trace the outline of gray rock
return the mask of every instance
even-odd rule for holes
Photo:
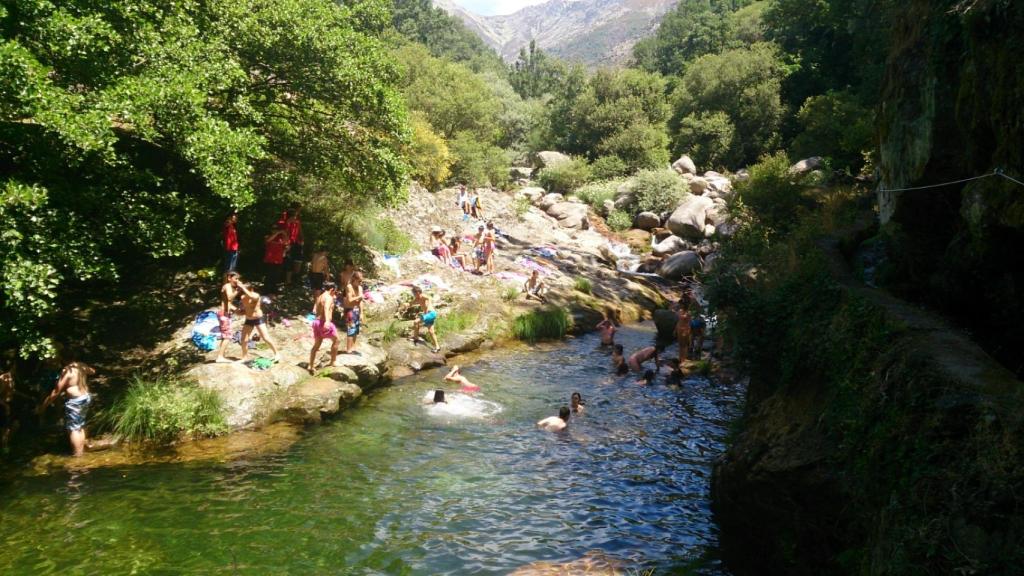
[[[687,250],[672,255],[664,260],[658,270],[658,274],[663,277],[672,280],[678,280],[693,273],[701,268],[701,261],[699,255],[695,252]]]
[[[675,235],[686,238],[703,238],[707,210],[715,205],[711,199],[705,197],[690,195],[683,200],[665,224]]]
[[[291,422],[300,424],[317,423],[321,421],[323,415],[336,413],[351,403],[363,393],[360,387],[354,384],[345,382],[339,382],[330,378],[314,377],[306,380],[290,389],[283,406],[279,411],[279,417]]]
[[[748,169],[740,169],[734,176],[734,180],[737,182],[742,182],[746,181],[750,179],[750,175]]]
[[[716,229],[714,225],[710,223],[706,223],[704,231],[704,237],[707,238],[712,237],[715,233]]]
[[[569,156],[557,151],[542,151],[537,154],[537,158],[541,168],[545,168],[571,161]]]
[[[708,222],[715,227],[716,227],[729,221],[730,217],[729,213],[725,205],[716,200],[712,206],[706,211],[706,226]]]
[[[662,341],[675,339],[675,329],[678,317],[676,313],[670,310],[662,308],[654,310],[652,315],[657,331],[657,338]]]
[[[656,214],[652,212],[641,212],[636,216],[635,223],[635,227],[644,230],[648,230],[648,231],[661,225],[661,218]]]
[[[533,168],[529,167],[510,167],[510,174],[511,178],[515,179],[519,179],[528,180],[532,177],[533,172]]]
[[[735,223],[731,222],[727,222],[716,226],[716,235],[720,238],[728,238],[732,237],[735,233],[738,227]]]
[[[709,195],[713,192],[717,197],[728,198],[733,192],[732,183],[728,178],[722,177],[715,177],[713,178],[706,178],[708,184],[706,194]]]
[[[608,199],[603,202],[602,208],[603,210],[602,215],[607,216],[616,209],[616,204],[614,200]]]
[[[526,187],[516,191],[516,198],[526,198],[532,203],[536,203],[543,197],[546,195],[546,191],[542,188],[538,187]]]
[[[652,247],[652,254],[656,256],[666,256],[690,249],[689,243],[685,240],[675,235],[672,235],[659,242]]]
[[[683,155],[670,166],[679,174],[697,174],[697,169],[692,159],[687,155]]]
[[[708,182],[705,178],[701,177],[695,177],[691,179],[689,184],[691,193],[698,196],[702,195],[708,188]]]
[[[824,165],[824,159],[821,157],[816,156],[804,159],[796,163],[790,167],[789,172],[792,175],[803,175],[823,167]]]
[[[557,193],[549,193],[540,198],[536,203],[539,208],[546,211],[552,206],[558,203],[564,202],[564,195]]]
[[[567,202],[561,202],[552,205],[547,210],[547,214],[557,219],[561,227],[579,230],[585,230],[589,228],[588,211],[587,205]]]

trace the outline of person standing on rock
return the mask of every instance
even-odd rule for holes
[[[357,271],[353,273],[349,283],[345,288],[345,293],[343,297],[344,318],[346,333],[346,354],[358,354],[355,350],[357,337],[360,331],[363,295],[363,291],[361,283],[363,278],[361,272]]]
[[[265,290],[271,294],[276,294],[281,280],[285,259],[285,252],[288,246],[288,236],[285,223],[279,222],[273,232],[265,238],[265,254],[263,259],[266,269]]]
[[[241,301],[245,316],[245,320],[241,336],[242,356],[238,362],[244,362],[248,360],[248,341],[254,329],[262,338],[267,343],[274,355],[273,360],[276,364],[280,359],[280,355],[275,343],[270,337],[265,324],[263,313],[261,309],[261,295],[239,282],[238,287],[242,294]]]
[[[416,286],[412,287],[413,295],[413,304],[418,306],[421,311],[414,323],[413,328],[413,335],[411,339],[414,344],[419,340],[419,331],[421,326],[425,328],[431,338],[433,345],[432,352],[437,353],[440,351],[434,326],[437,317],[437,313],[433,306],[430,298],[425,295],[420,287]]]
[[[228,344],[233,340],[233,333],[231,323],[231,317],[235,308],[233,302],[238,293],[239,273],[231,271],[224,274],[224,282],[220,291],[221,302],[217,314],[221,339],[218,354],[214,362],[221,363],[232,362],[225,357]]]
[[[469,200],[469,204],[471,215],[474,219],[480,220],[484,219],[482,206],[478,189],[475,189]]]
[[[292,284],[293,275],[300,273],[302,265],[304,261],[304,240],[300,215],[301,205],[295,202],[287,213],[285,225],[288,236],[288,243],[287,258],[285,274],[285,285],[287,286]]]
[[[481,244],[484,261],[486,262],[486,274],[489,275],[493,274],[495,270],[494,259],[496,248],[496,235],[493,222],[487,222],[486,229],[483,233],[482,244]]]
[[[347,260],[339,273],[337,286],[341,287],[343,289],[350,283],[352,276],[356,271],[356,268],[354,264],[351,260]]]
[[[79,457],[84,453],[86,442],[86,433],[85,429],[86,419],[91,400],[88,384],[88,376],[95,374],[94,368],[80,362],[72,362],[64,367],[54,388],[37,409],[37,414],[42,415],[46,408],[63,393],[67,398],[65,405],[65,426],[68,430],[74,456]]]
[[[328,280],[323,287],[325,291],[318,297],[314,306],[314,312],[315,318],[312,324],[314,343],[311,350],[307,369],[311,375],[315,375],[316,355],[324,339],[332,340],[330,366],[335,366],[339,345],[336,328],[332,320],[335,304],[336,292],[336,285]]]
[[[232,272],[236,270],[239,247],[237,231],[236,227],[237,223],[237,211],[232,211],[228,216],[224,223],[223,229],[224,249],[224,272]]]

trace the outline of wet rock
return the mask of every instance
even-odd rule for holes
[[[332,378],[320,377],[316,377],[307,379],[289,390],[284,404],[278,413],[278,417],[293,423],[306,424],[320,422],[323,415],[337,413],[356,399],[362,394],[362,390],[358,385],[347,382],[340,382]]]
[[[658,270],[658,274],[665,278],[672,280],[678,280],[693,273],[701,268],[701,261],[699,256],[695,251],[686,250],[672,255],[664,260]]]
[[[673,170],[680,174],[690,174],[697,175],[697,169],[692,159],[687,155],[683,155],[671,165]]]
[[[666,238],[652,247],[652,254],[656,256],[666,256],[674,254],[690,248],[690,244],[685,240],[673,235],[671,235]]]
[[[548,168],[563,163],[571,161],[571,159],[568,155],[555,151],[542,151],[537,154],[537,159],[541,168]]]
[[[635,227],[644,230],[648,231],[661,225],[661,218],[656,214],[652,212],[641,212],[636,216],[635,223]]]
[[[683,200],[665,224],[675,235],[686,238],[703,238],[706,221],[706,211],[714,205],[711,199],[699,196],[690,195]]]
[[[550,206],[546,211],[551,216],[557,219],[560,226],[573,229],[581,230],[585,230],[589,228],[588,211],[588,206],[584,204],[573,203],[569,202],[560,202]]]

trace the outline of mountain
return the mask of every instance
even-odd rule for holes
[[[521,48],[536,40],[538,46],[547,52],[565,59],[593,65],[610,65],[621,64],[628,60],[633,45],[641,38],[653,32],[661,16],[675,4],[675,0],[551,0],[545,3],[527,7],[509,15],[481,16],[459,7],[450,0],[434,0],[434,5],[461,19],[465,25],[501,54],[505,60],[510,61],[516,58]]]

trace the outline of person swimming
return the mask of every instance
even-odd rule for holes
[[[617,373],[622,373],[621,368],[627,365],[624,356],[624,347],[620,344],[613,345],[612,360],[613,367]]]
[[[432,391],[428,393],[426,398],[428,399],[426,403],[433,404],[446,403],[445,391],[442,389],[438,389]]]
[[[436,417],[448,417],[472,419],[484,419],[495,416],[503,411],[502,405],[496,403],[471,396],[463,393],[446,391],[442,389],[428,390],[421,401],[427,414]]]
[[[543,419],[537,422],[537,427],[541,428],[544,430],[554,432],[564,430],[567,426],[568,421],[570,417],[571,412],[569,407],[563,405],[559,410],[558,416],[554,416]]]
[[[460,365],[455,365],[449,373],[444,378],[445,381],[454,382],[460,384],[462,392],[477,392],[481,390],[479,386],[471,382],[465,377],[461,375]]]
[[[583,414],[585,405],[581,395],[579,392],[572,392],[570,404],[572,413],[579,415]]]

